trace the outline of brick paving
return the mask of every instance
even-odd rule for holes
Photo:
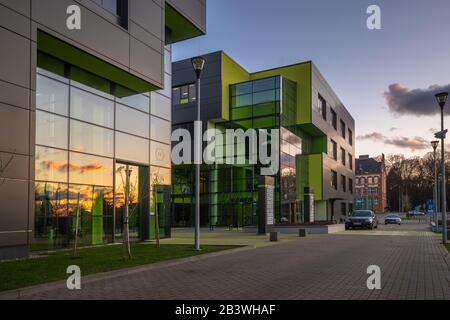
[[[85,284],[81,291],[53,290],[25,297],[27,299],[152,299],[214,300],[225,299],[245,300],[249,299],[268,300],[301,300],[305,299],[322,300],[326,299],[339,300],[358,299],[356,300],[396,299],[418,300],[429,299],[450,300],[450,261],[449,254],[439,242],[439,237],[424,231],[425,225],[408,223],[400,227],[380,226],[384,233],[357,233],[347,232],[335,235],[315,236],[274,246],[264,247],[255,249],[159,269],[117,278]],[[366,271],[369,265],[379,265],[382,271],[382,291],[369,291],[366,286],[367,276]],[[393,235],[386,235],[390,230]],[[405,231],[399,235],[398,230]]]

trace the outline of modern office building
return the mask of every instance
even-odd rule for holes
[[[163,236],[171,232],[166,221],[170,210],[171,163],[170,156],[171,114],[171,44],[204,34],[206,23],[206,0],[0,0],[0,259],[28,256],[29,250],[53,249],[71,246],[77,232],[82,245],[95,245],[119,241],[123,231],[125,196],[125,190],[129,190],[131,235],[140,241],[154,237],[154,214],[157,206]],[[81,29],[72,29],[73,22],[79,21]]]
[[[355,209],[368,209],[380,214],[386,212],[388,206],[387,203],[387,176],[385,162],[385,155],[383,154],[380,158],[376,159],[366,155],[361,156],[356,161],[356,173],[355,196]]]
[[[228,129],[280,129],[279,171],[275,176],[275,215],[277,223],[290,224],[339,221],[352,210],[353,200],[355,123],[352,117],[311,61],[259,72],[250,73],[223,52],[216,52],[206,55],[207,63],[202,76],[201,99],[203,129],[214,128],[222,132]],[[220,226],[248,226],[257,224],[258,188],[261,175],[261,163],[255,165],[248,161],[250,153],[248,147],[244,154],[247,165],[233,165],[219,164],[202,166],[201,183],[201,225]],[[196,92],[195,77],[189,59],[173,63],[173,97],[172,104],[174,129],[185,128],[193,132],[193,123],[196,113]],[[190,164],[173,166],[173,227],[193,226],[194,208],[194,170]],[[314,210],[306,217],[304,213],[305,192],[314,194]]]

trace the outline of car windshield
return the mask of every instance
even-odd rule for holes
[[[373,214],[369,211],[355,211],[357,212],[353,212],[352,217],[371,217],[372,215]]]
[[[387,218],[399,218],[399,216],[395,215],[391,215],[389,216],[385,217]]]

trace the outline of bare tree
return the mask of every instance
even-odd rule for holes
[[[157,248],[160,248],[160,227],[159,222],[158,201],[158,188],[164,181],[163,177],[161,176],[160,175],[160,171],[159,167],[157,172],[153,174],[152,185],[153,190],[154,194],[155,216],[155,232],[156,244]]]
[[[0,157],[0,187],[5,183],[6,179],[3,177],[6,170],[11,164],[14,158],[14,155],[12,155],[6,160],[5,160]]]
[[[122,185],[124,189],[125,205],[125,215],[123,223],[123,231],[122,229],[123,237],[123,243],[126,248],[129,260],[132,260],[131,247],[129,232],[129,214],[130,194],[129,196],[130,190],[130,178],[131,172],[128,166],[121,166],[117,170],[120,174],[122,182]],[[123,176],[123,171],[125,171],[125,179]]]

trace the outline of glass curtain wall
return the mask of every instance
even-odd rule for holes
[[[164,197],[153,197],[151,190],[171,184],[170,139],[170,90],[143,94],[129,94],[125,96],[118,93],[128,91],[106,80],[46,55],[38,53],[36,106],[35,191],[35,250],[68,247],[73,243],[78,225],[79,244],[84,245],[97,245],[112,242],[121,236],[121,209],[124,203],[124,194],[119,172],[124,163],[132,165],[135,170],[131,180],[130,211],[134,213],[132,233],[136,238],[145,239],[149,235],[138,228],[146,215],[151,223],[154,219],[155,207]],[[171,209],[164,207],[159,213],[161,221],[166,221]],[[165,75],[170,89],[170,62]],[[170,58],[170,47],[165,52]]]
[[[215,128],[224,133],[228,129],[280,129],[280,149],[279,154],[281,167],[280,171],[275,177],[275,214],[278,223],[288,220],[293,222],[297,220],[296,177],[296,165],[295,156],[302,153],[303,144],[302,139],[296,132],[301,132],[296,127],[297,102],[296,83],[281,77],[271,77],[263,79],[238,84],[230,86],[231,103],[230,107],[231,121],[216,124]],[[258,224],[257,213],[258,189],[260,174],[260,164],[254,165],[249,162],[250,152],[248,147],[240,149],[236,144],[235,149],[245,150],[244,154],[235,153],[235,161],[239,157],[245,157],[245,165],[202,165],[202,225],[229,227],[240,227]],[[174,226],[193,226],[193,204],[194,178],[191,166],[177,166],[174,170]],[[190,128],[189,124],[183,126],[183,128]],[[225,146],[222,146],[226,157]]]

